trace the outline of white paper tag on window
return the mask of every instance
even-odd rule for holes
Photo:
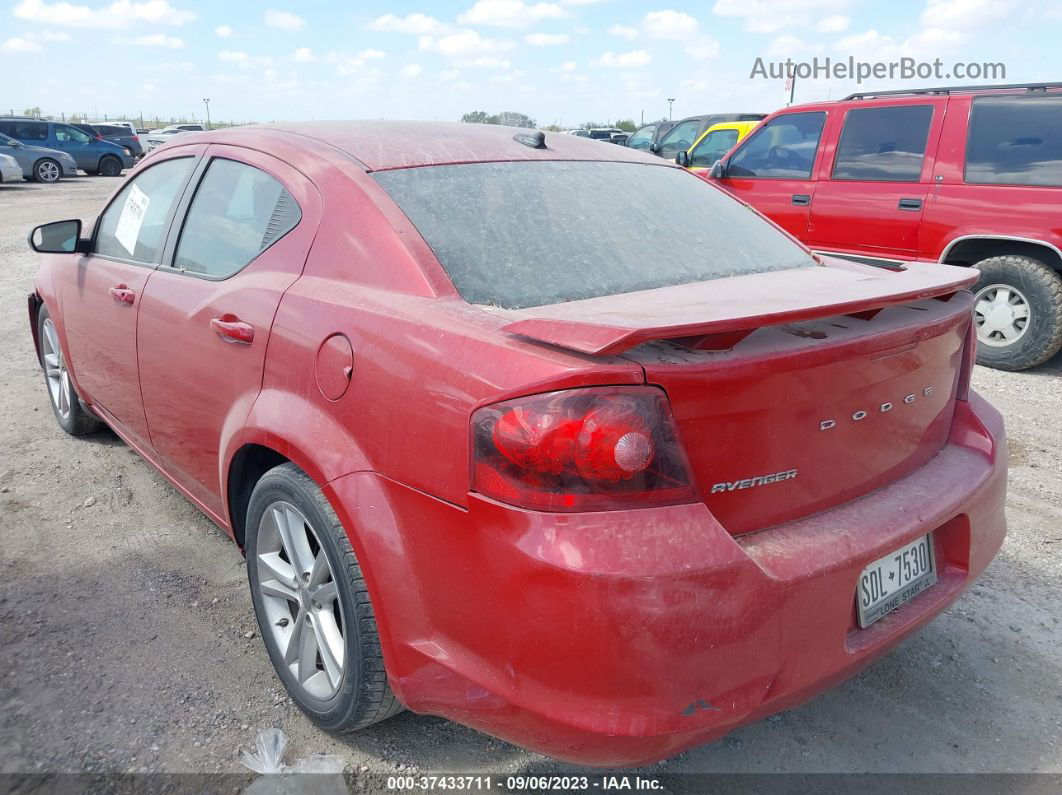
[[[115,231],[115,238],[130,255],[134,254],[141,227],[150,201],[149,196],[133,184],[126,200]]]

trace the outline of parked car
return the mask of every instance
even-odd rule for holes
[[[89,131],[86,127],[96,132],[102,139],[110,141],[123,147],[130,156],[137,158],[143,155],[144,149],[137,134],[131,131],[131,126],[115,124],[94,124],[92,125],[74,125],[87,132]]]
[[[185,132],[196,132],[205,131],[205,126],[201,124],[190,123],[188,124],[176,124],[167,126],[150,132],[153,134],[166,133],[170,133],[174,131]]]
[[[441,715],[553,756],[600,766],[650,763],[802,701],[861,669],[952,604],[993,558],[1005,533],[1006,445],[1001,416],[969,387],[973,360],[971,270],[940,265],[895,271],[813,255],[743,204],[669,161],[564,135],[483,125],[335,121],[247,128],[179,138],[144,161],[86,230],[77,219],[38,226],[29,240],[44,256],[27,307],[48,396],[60,427],[76,436],[106,423],[236,541],[246,554],[251,596],[265,647],[293,701],[329,731],[363,728],[402,709]]]
[[[9,155],[0,153],[0,183],[9,182],[22,182],[24,178],[24,174],[22,169],[17,160]]]
[[[767,114],[749,113],[727,113],[723,114],[711,114],[687,117],[678,121],[655,143],[649,148],[652,153],[669,160],[674,160],[679,151],[687,151],[709,127],[722,122],[743,121],[758,121],[764,119]]]
[[[706,171],[726,154],[741,140],[757,127],[758,122],[728,122],[712,125],[702,134],[688,150],[680,151],[676,157],[676,163],[695,173]]]
[[[578,137],[589,138],[590,134],[589,130],[585,129],[575,129],[568,131],[568,134]]]
[[[150,134],[144,138],[144,154],[149,153],[159,146],[170,141],[175,136],[183,134],[189,131],[175,129]]]
[[[26,179],[46,183],[56,182],[63,177],[77,177],[77,164],[68,152],[37,146],[29,146],[0,132],[0,151],[15,159],[21,168]]]
[[[632,134],[626,145],[630,148],[644,150],[650,150],[653,145],[674,125],[670,122],[662,121],[644,125]]]
[[[1062,83],[1012,86],[962,87],[855,94],[839,102],[791,107],[774,114],[722,162],[715,176],[723,188],[760,210],[815,250],[896,268],[906,262],[937,262],[976,267],[980,273],[975,303],[979,363],[1004,370],[1023,370],[1048,360],[1062,348],[1062,231],[1058,221],[1062,195]]]
[[[69,124],[39,119],[2,117],[0,121],[0,132],[24,143],[35,146],[41,146],[66,152],[74,159],[78,168],[91,175],[120,176],[123,169],[132,167],[135,161],[120,145],[96,138]]]
[[[629,133],[622,132],[620,133],[613,133],[610,137],[610,142],[618,145],[625,146],[630,137]]]

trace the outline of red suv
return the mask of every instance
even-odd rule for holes
[[[1029,85],[927,89],[854,94],[838,102],[789,107],[774,114],[715,166],[709,177],[815,250],[862,262],[893,266],[909,261],[940,262],[979,268],[975,305],[979,364],[1016,371],[1045,362],[1062,346],[1062,83]]]
[[[244,548],[252,600],[266,650],[291,697],[323,728],[362,728],[402,708],[441,715],[546,753],[590,764],[631,764],[658,759],[800,702],[854,673],[944,610],[988,564],[1003,541],[1006,449],[1001,416],[972,390],[971,271],[940,264],[902,271],[813,256],[720,189],[658,157],[577,137],[486,125],[365,122],[241,128],[174,138],[133,172],[90,229],[73,219],[38,227],[30,241],[44,256],[27,308],[46,387],[60,427],[76,436],[105,422]],[[633,196],[640,202],[601,202],[599,196]]]

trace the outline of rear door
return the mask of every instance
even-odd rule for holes
[[[752,133],[728,159],[725,175],[718,183],[736,197],[751,205],[801,241],[806,241],[810,208],[817,187],[813,177],[821,154],[820,143],[828,114],[827,110],[786,113],[775,116]]]
[[[918,247],[919,227],[932,182],[933,156],[942,125],[947,98],[895,100],[869,107],[841,106],[833,122],[840,132],[830,137],[838,142],[828,149],[811,208],[807,242],[818,249],[901,259],[914,256]]]
[[[240,428],[260,390],[268,335],[280,298],[301,273],[321,217],[321,199],[312,183],[292,167],[266,154],[231,146],[211,145],[179,210],[162,264],[153,275],[143,299],[137,328],[140,381],[152,444],[174,478],[209,511],[220,517],[223,507],[220,456],[225,441]]]
[[[63,273],[58,286],[62,324],[73,375],[83,398],[110,415],[139,444],[147,443],[148,436],[138,380],[137,361],[137,318],[147,284],[160,258],[173,212],[191,174],[202,147],[191,147],[169,153],[129,181],[104,210],[96,225],[92,253],[79,258]]]

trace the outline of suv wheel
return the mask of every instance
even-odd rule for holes
[[[1007,255],[988,258],[977,263],[980,277],[975,289],[974,318],[979,343],[977,362],[985,366],[1012,371],[1022,370],[1038,365],[1050,358],[1062,348],[1062,276],[1042,262],[1027,256]]]
[[[250,499],[247,516],[246,557],[252,600],[261,634],[276,671],[293,700],[316,723],[328,731],[350,731],[363,728],[399,712],[403,707],[390,690],[385,672],[375,616],[356,557],[340,521],[315,482],[290,462],[270,470],[257,482]]]
[[[121,175],[122,167],[122,163],[117,157],[110,155],[102,157],[99,163],[99,173],[107,177],[117,177]]]
[[[46,183],[52,183],[56,182],[60,179],[62,172],[60,165],[56,161],[49,158],[43,158],[34,164],[32,176],[35,181]]]
[[[38,337],[40,348],[40,359],[51,405],[57,421],[61,428],[70,435],[78,436],[92,433],[100,429],[101,423],[96,417],[83,407],[70,378],[65,355],[62,350],[56,327],[46,308],[41,306],[38,313]]]

